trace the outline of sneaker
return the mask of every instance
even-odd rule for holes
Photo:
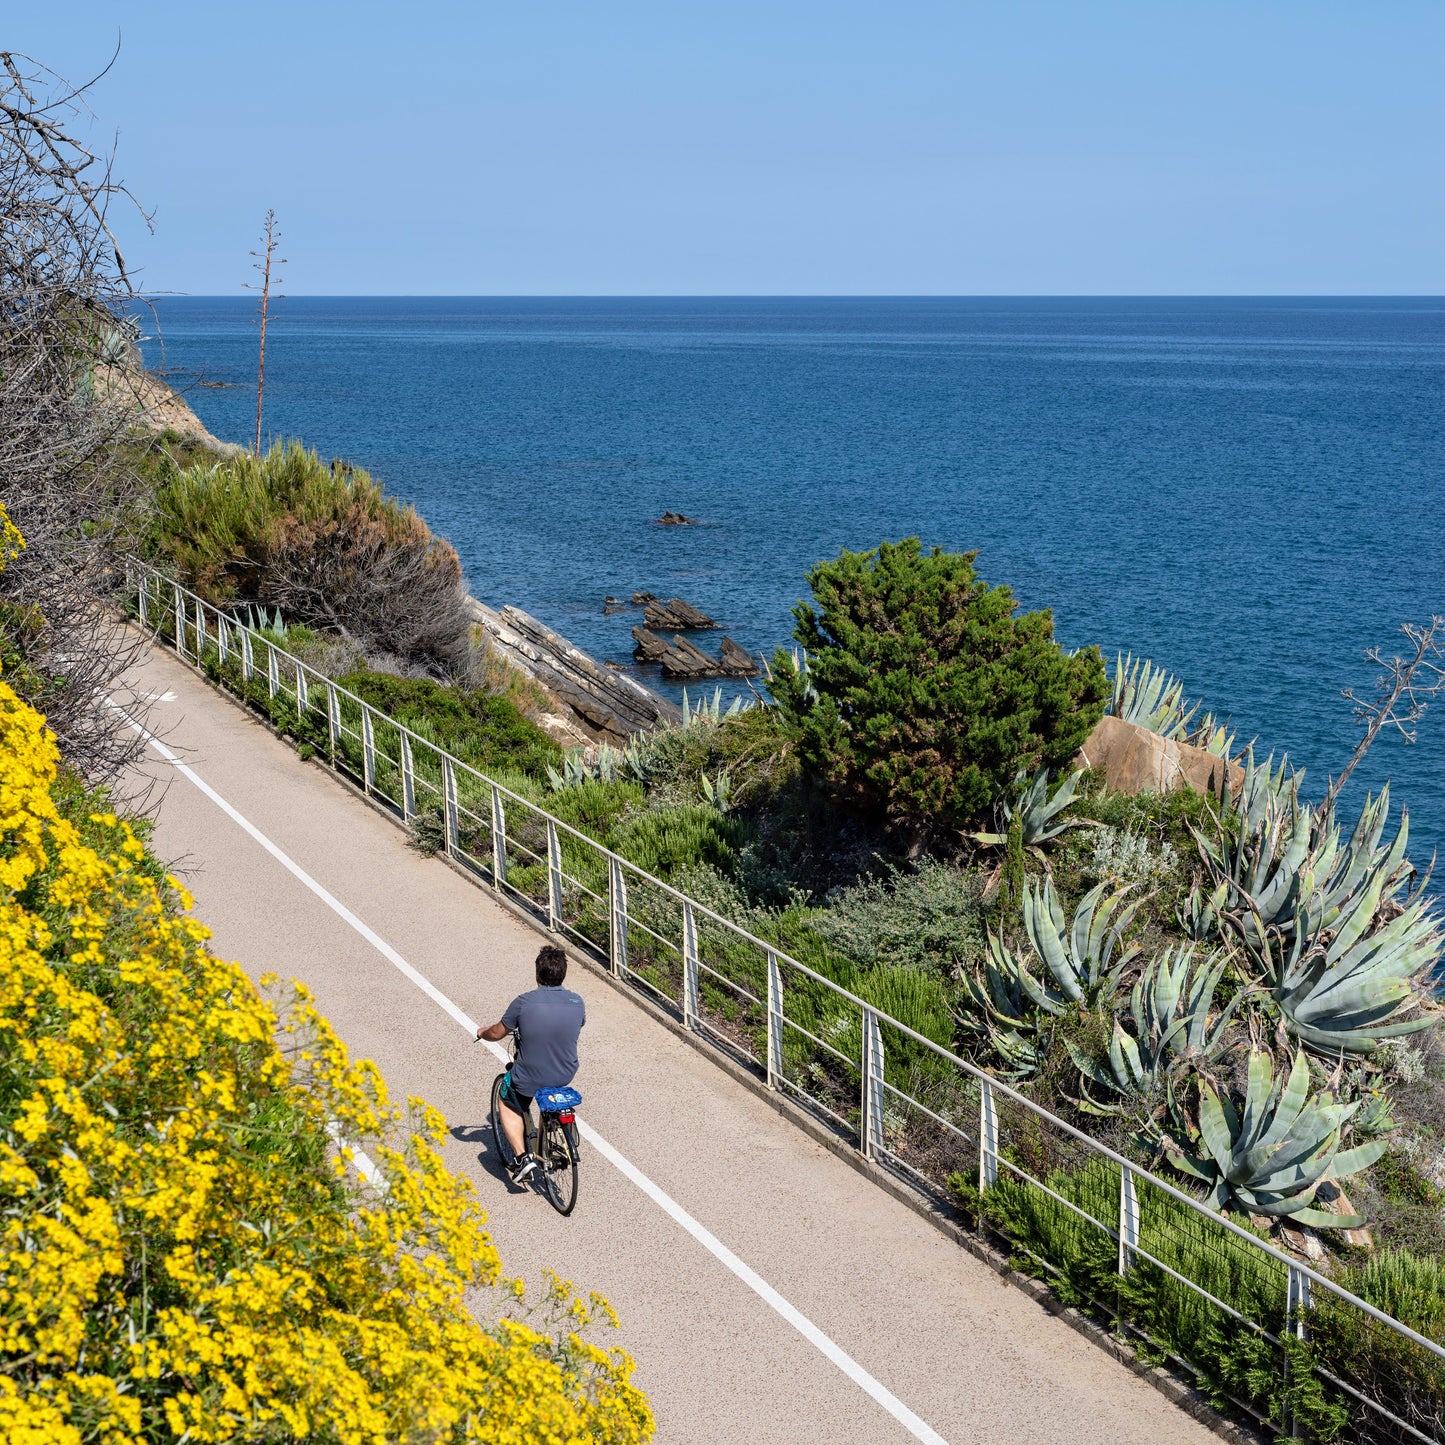
[[[538,1160],[530,1153],[526,1153],[512,1163],[510,1167],[510,1177],[513,1183],[520,1183],[526,1180],[538,1166]]]

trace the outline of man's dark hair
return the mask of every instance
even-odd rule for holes
[[[562,949],[554,945],[547,945],[540,950],[535,961],[537,983],[541,986],[550,987],[560,986],[565,980],[567,969],[567,957]]]

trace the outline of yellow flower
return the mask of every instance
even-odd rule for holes
[[[473,1191],[443,1166],[444,1118],[417,1099],[398,1109],[373,1064],[354,1061],[302,986],[277,1008],[259,996],[239,968],[210,956],[183,889],[159,873],[127,825],[107,811],[83,812],[84,837],[51,797],[58,757],[45,724],[0,681],[0,1045],[10,1079],[0,1132],[0,1440],[110,1445],[184,1433],[193,1441],[315,1436],[361,1445],[399,1440],[599,1442],[624,1445],[651,1439],[652,1420],[626,1355],[587,1343],[580,1331],[616,1324],[609,1306],[553,1277],[540,1304],[528,1312],[520,1280],[506,1280]],[[332,1140],[333,1130],[376,1160],[384,1189],[365,1184]],[[480,1289],[525,1319],[489,1318],[473,1313]]]

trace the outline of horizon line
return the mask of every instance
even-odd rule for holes
[[[280,299],[309,300],[652,300],[1413,300],[1445,301],[1445,293],[1376,292],[1030,292],[766,292],[517,292],[483,293],[449,292],[290,292]],[[244,299],[241,292],[138,291],[136,299],[150,301],[169,299]]]

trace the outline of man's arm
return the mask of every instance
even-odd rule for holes
[[[477,1040],[498,1041],[506,1037],[510,1030],[504,1022],[500,1021],[486,1028],[479,1027],[476,1034]]]

